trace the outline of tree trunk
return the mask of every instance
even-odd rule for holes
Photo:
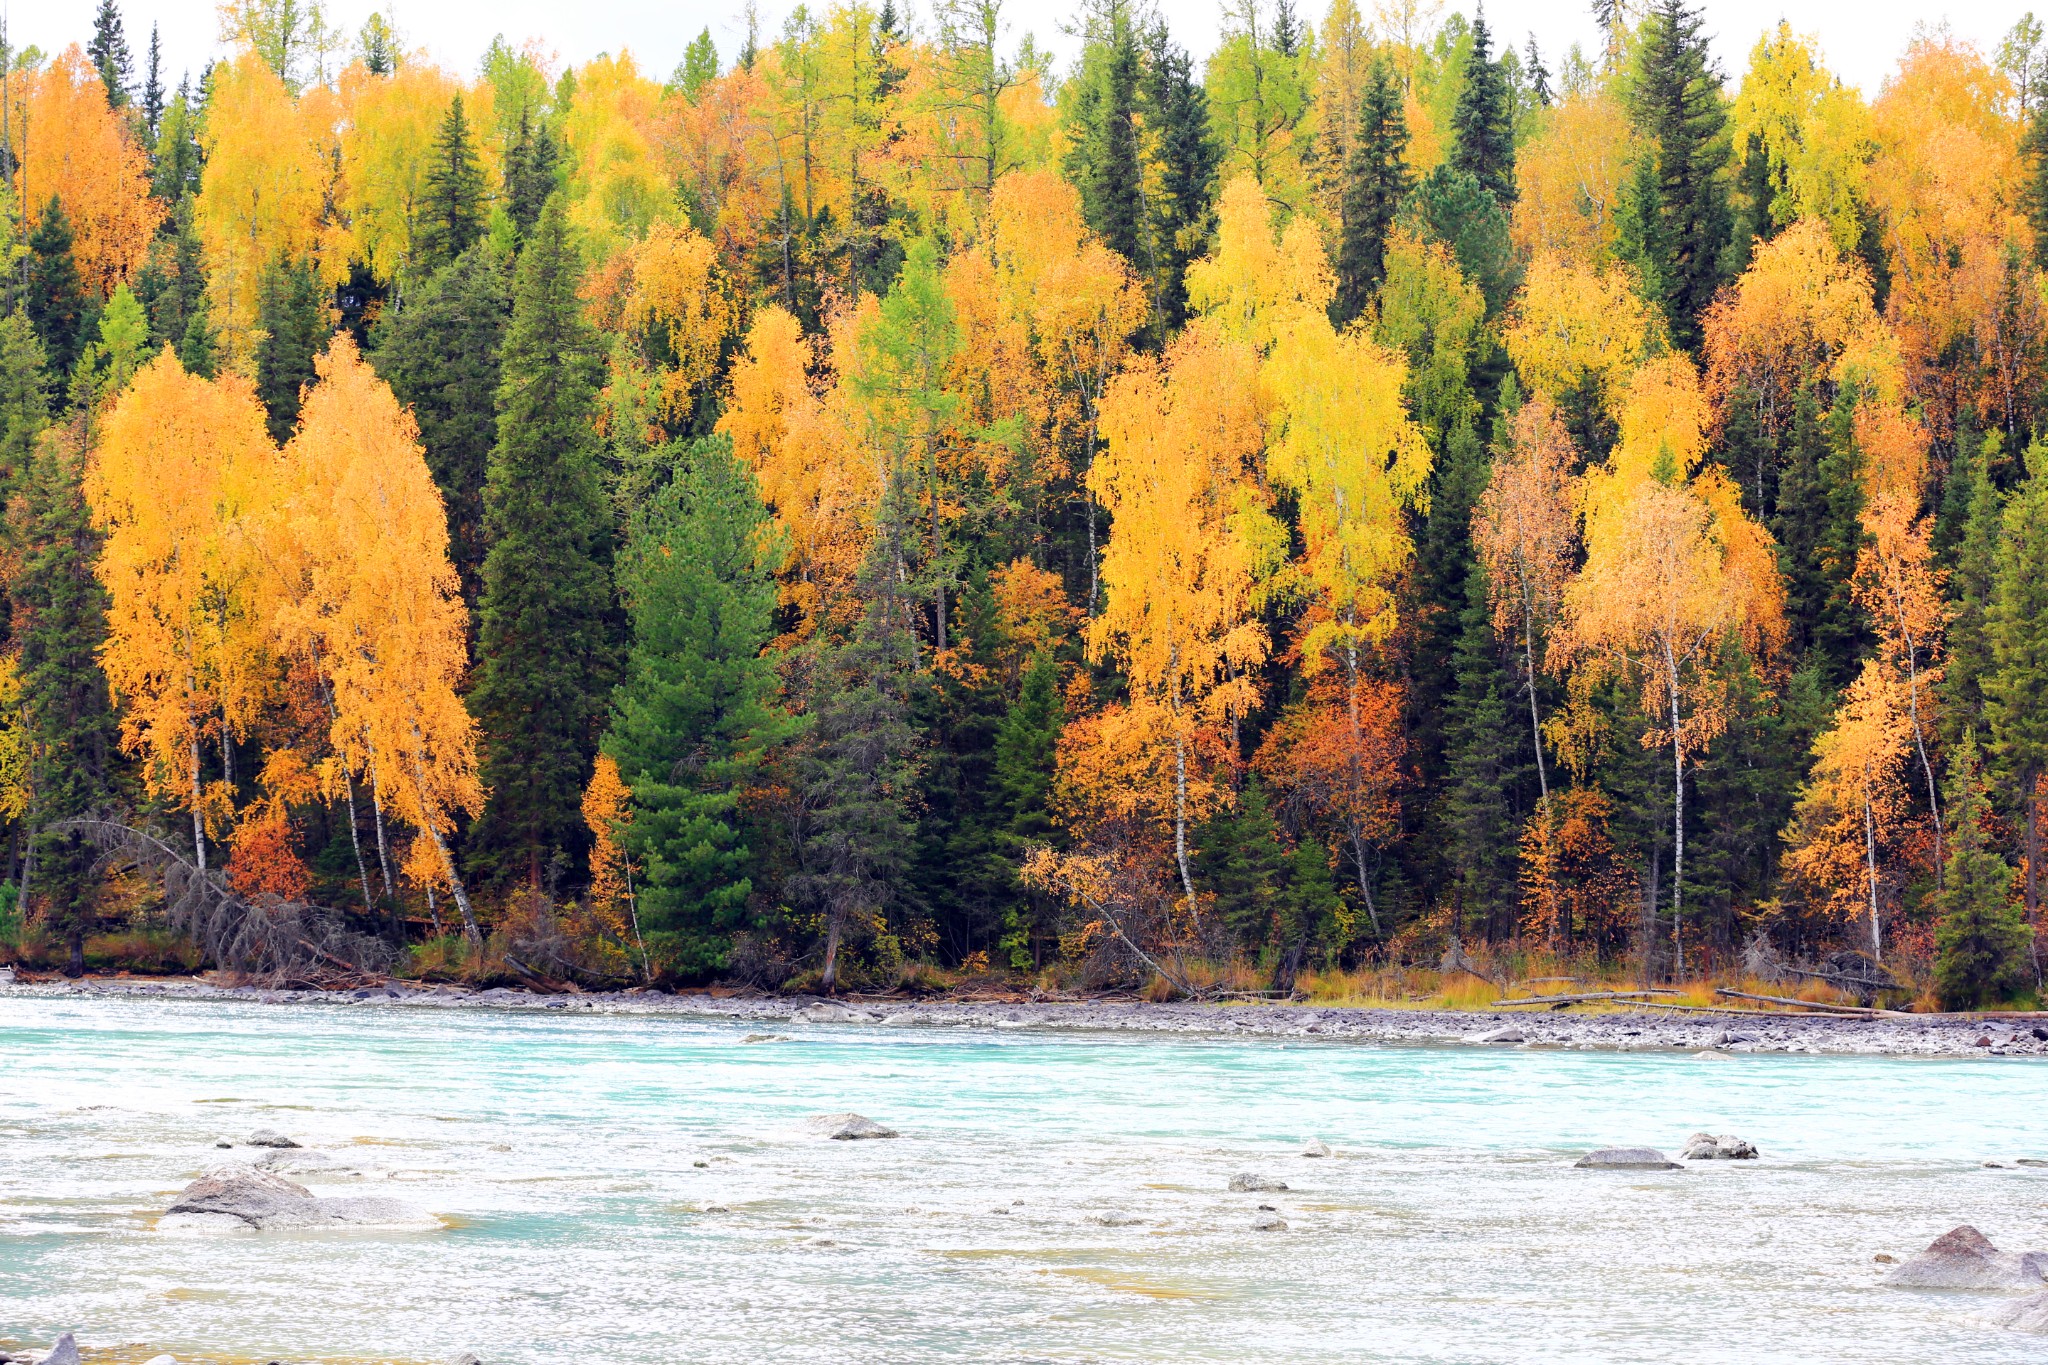
[[[1540,797],[1547,803],[1549,795],[1536,689],[1533,655],[1533,624],[1525,607],[1524,649],[1526,685],[1532,728],[1532,739],[1539,778]]]
[[[192,817],[197,867],[203,872],[208,869],[207,848],[203,812],[203,799],[200,768],[201,762],[200,742],[195,729],[191,744],[191,786],[193,807]]]
[[[359,820],[352,774],[345,774],[345,778],[351,840],[359,875],[359,881],[366,915],[374,919],[374,906],[359,836]]]
[[[835,994],[837,983],[837,958],[841,941],[843,916],[838,909],[828,910],[827,925],[827,936],[823,969],[820,983],[822,992],[827,995]]]
[[[2039,895],[2038,868],[2040,849],[2039,828],[2038,771],[2029,770],[2025,776],[2026,822],[2025,845],[2025,898],[2029,935],[2030,956],[2037,992],[2041,989],[2042,975],[2038,942],[2038,917]]]
[[[1674,929],[1674,979],[1682,979],[1684,971],[1682,940],[1682,889],[1684,846],[1683,746],[1680,713],[1680,696],[1675,662],[1667,639],[1665,648],[1674,758],[1674,866],[1673,895]]]
[[[1863,804],[1870,917],[1874,960],[1881,964],[1881,934],[1874,832],[1874,818],[1868,792],[1868,763],[1865,767],[1866,785]]]
[[[1177,730],[1175,742],[1175,851],[1178,867],[1191,915],[1195,905],[1195,891],[1192,884],[1187,845],[1187,789],[1185,747],[1185,738]]]

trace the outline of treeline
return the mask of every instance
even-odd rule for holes
[[[25,938],[83,945],[135,911],[135,888],[103,882],[68,822],[88,812],[171,828],[243,892],[346,907],[428,960],[660,980],[893,981],[920,965],[1190,985],[1233,959],[1269,981],[1487,944],[1677,975],[1739,966],[1746,951],[1866,954],[1961,1006],[2038,988],[2040,785],[2048,760],[2048,447],[2036,442],[2048,372],[2048,50],[2028,17],[1992,57],[1939,33],[1918,38],[1871,101],[1827,73],[1815,42],[1779,25],[1729,80],[1686,0],[1607,8],[1603,49],[1552,53],[1415,5],[1239,3],[1201,68],[1143,5],[1093,0],[1071,69],[1010,34],[998,0],[949,0],[916,25],[889,4],[800,8],[726,57],[701,35],[664,82],[621,54],[569,69],[498,39],[471,81],[436,66],[379,17],[348,39],[306,4],[248,0],[222,9],[233,56],[169,90],[153,34],[139,80],[114,0],[102,0],[87,47],[7,56],[0,456],[8,503],[8,714],[0,775]]]

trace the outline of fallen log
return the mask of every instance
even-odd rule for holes
[[[1487,1008],[1533,1005],[1563,1006],[1572,1004],[1608,1000],[1625,1000],[1645,998],[1652,993],[1647,991],[1628,991],[1624,992],[1599,992],[1573,995],[1529,997],[1516,999],[1502,999],[1494,1001]]]
[[[1876,1008],[1808,1001],[1792,998],[1744,992],[1724,987],[1715,987],[1715,994],[1723,996],[1793,1007],[1820,1013],[1867,1019],[1874,1019],[1879,1013]]]

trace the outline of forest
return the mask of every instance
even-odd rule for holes
[[[1948,1009],[2033,999],[2041,984],[2041,824],[2048,713],[2048,40],[2029,14],[1993,53],[1924,27],[1872,97],[1830,75],[1818,41],[1780,23],[1731,76],[1709,51],[1712,15],[1686,0],[1602,0],[1600,50],[1553,49],[1427,2],[1229,0],[1222,42],[1200,63],[1140,0],[1084,0],[1074,62],[1057,63],[991,0],[801,6],[722,53],[707,30],[681,53],[606,54],[577,67],[498,37],[474,73],[447,70],[380,15],[344,34],[304,0],[223,3],[220,61],[177,77],[104,0],[75,47],[0,52],[1,817],[0,955],[53,970],[232,967],[221,931],[380,946],[387,967],[428,976],[823,990],[925,988],[971,979],[1182,994],[1295,991],[1415,963],[1698,980],[1772,962],[1855,962]]]

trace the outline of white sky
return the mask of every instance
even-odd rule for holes
[[[351,33],[369,13],[380,8],[394,17],[410,48],[424,46],[437,62],[469,75],[493,34],[502,33],[515,44],[534,37],[572,64],[604,51],[630,50],[655,74],[671,70],[689,39],[708,25],[726,63],[742,43],[741,0],[573,0],[394,0],[327,0],[329,23]],[[1725,73],[1738,78],[1755,39],[1784,16],[1801,32],[1817,32],[1831,69],[1873,96],[1918,24],[1947,22],[1956,35],[1974,41],[1988,54],[2027,6],[2010,0],[1919,0],[1707,0],[1706,17]],[[121,7],[140,76],[152,23],[161,26],[167,86],[189,69],[193,74],[218,50],[214,0],[123,0]],[[1548,65],[1575,41],[1594,51],[1598,36],[1588,0],[1492,0],[1488,15],[1495,32],[1520,47],[1533,29]],[[53,51],[90,37],[92,0],[5,0],[12,41]],[[1074,0],[1006,0],[1013,41],[1028,31],[1064,59],[1074,43],[1058,30],[1079,7]],[[1155,0],[1179,40],[1202,58],[1216,41],[1222,11],[1218,0]],[[776,30],[793,0],[758,0],[764,30]],[[1325,0],[1296,0],[1303,13],[1318,16]],[[1454,0],[1444,12],[1470,7]]]

